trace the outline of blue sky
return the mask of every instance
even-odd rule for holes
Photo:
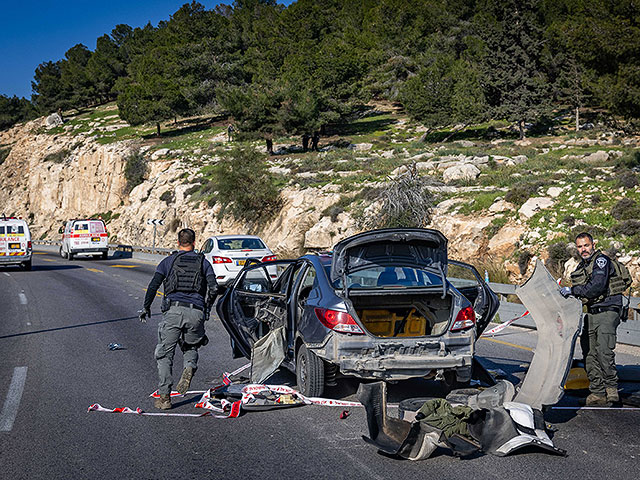
[[[115,25],[124,23],[134,27],[144,26],[149,21],[155,26],[161,20],[167,20],[188,0],[113,0],[107,1],[85,0],[16,0],[2,2],[2,25],[0,29],[0,94],[31,98],[31,83],[37,65],[46,61],[55,61],[64,57],[64,53],[75,44],[82,43],[94,51],[97,38],[105,33],[109,34]],[[231,4],[233,0],[199,0],[208,10],[221,3]],[[292,1],[281,1],[277,3],[291,4]]]

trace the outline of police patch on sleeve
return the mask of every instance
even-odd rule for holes
[[[607,264],[607,259],[603,257],[598,257],[596,260],[596,264],[598,268],[603,269],[604,269]]]

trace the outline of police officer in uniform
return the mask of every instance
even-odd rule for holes
[[[203,255],[194,252],[195,242],[195,232],[187,228],[178,232],[178,250],[160,262],[146,292],[144,307],[139,316],[142,323],[151,316],[150,308],[160,285],[164,283],[164,295],[162,307],[163,317],[158,327],[158,343],[155,350],[159,377],[158,398],[156,398],[154,407],[165,410],[171,408],[172,368],[176,345],[179,345],[183,353],[184,370],[175,390],[182,394],[186,393],[197,368],[198,348],[207,344],[208,340],[205,334],[204,322],[208,319],[208,313],[216,298],[218,287],[213,269]]]
[[[622,294],[611,291],[610,278],[615,274],[611,259],[595,248],[592,236],[588,233],[581,233],[576,237],[575,244],[582,259],[575,271],[571,275],[572,287],[564,287],[560,290],[564,296],[573,295],[581,299],[586,306],[587,312],[584,318],[583,334],[581,344],[585,358],[585,367],[590,384],[590,394],[586,400],[586,406],[609,406],[615,402],[619,402],[617,372],[615,363],[616,329],[620,322],[622,306]]]

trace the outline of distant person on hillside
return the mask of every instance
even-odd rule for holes
[[[233,139],[233,137],[235,130],[233,124],[229,124],[227,128],[228,143],[229,141],[230,143]]]

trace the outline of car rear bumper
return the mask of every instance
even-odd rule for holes
[[[32,253],[26,253],[22,255],[10,255],[7,253],[0,256],[0,265],[20,264],[26,262],[30,261],[32,257]]]
[[[459,380],[464,381],[470,378],[474,349],[475,336],[471,331],[452,338],[435,337],[403,338],[401,342],[369,336],[346,335],[333,332],[323,345],[306,345],[318,356],[329,362],[339,366],[341,373],[367,379],[403,380],[411,378],[428,376],[432,371],[445,370],[455,371]]]
[[[71,253],[74,255],[91,254],[97,254],[108,253],[108,247],[89,247],[87,248],[77,248],[71,249]]]

